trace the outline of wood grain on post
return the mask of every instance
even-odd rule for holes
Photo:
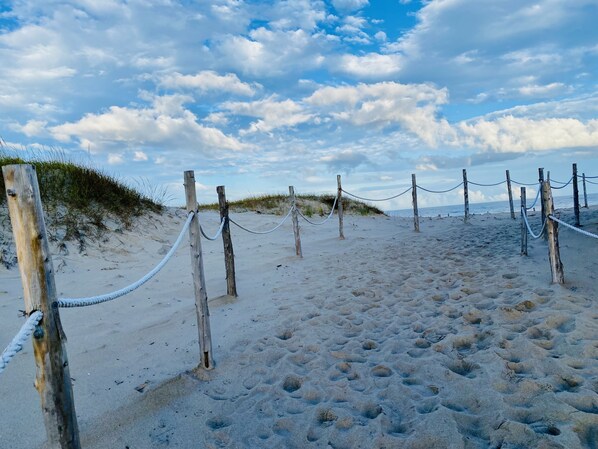
[[[214,364],[212,354],[211,332],[206,285],[203,262],[199,220],[197,214],[198,209],[196,196],[194,171],[184,171],[184,182],[187,212],[195,214],[190,224],[189,229],[190,248],[192,264],[192,271],[195,299],[196,312],[197,316],[200,353],[200,362],[199,367],[206,369],[212,369]]]
[[[575,224],[576,227],[581,227],[580,220],[579,193],[578,185],[577,172],[577,164],[573,162],[572,169],[573,195],[574,206]]]
[[[414,216],[414,228],[416,232],[420,232],[419,223],[418,207],[417,200],[417,192],[416,175],[412,173],[412,200]]]
[[[468,190],[468,186],[466,169],[463,169],[463,175],[464,197],[464,221],[467,221],[469,217],[469,205]]]
[[[48,244],[41,200],[35,168],[30,165],[7,165],[2,168],[5,182],[9,211],[17,253],[19,269],[23,287],[26,312],[28,316],[35,311],[41,311],[44,316],[34,332],[33,345],[36,368],[35,386],[41,396],[41,404],[49,447],[53,449],[80,449],[79,435],[64,335],[56,302],[56,290],[53,265]]]
[[[296,255],[302,258],[302,252],[298,216],[296,205],[296,199],[294,190],[294,186],[289,186],[289,190],[292,212],[292,219],[295,242]]]
[[[587,196],[586,183],[586,177],[584,172],[582,175],[582,183],[584,199],[584,208],[588,208]]]
[[[217,191],[219,203],[220,215],[221,220],[224,220],[224,225],[222,231],[222,237],[224,249],[225,263],[227,286],[227,294],[230,296],[237,297],[235,269],[233,245],[230,231],[229,214],[229,208],[226,199],[225,190],[225,186],[218,186]]]
[[[338,208],[339,230],[339,237],[342,241],[345,239],[344,235],[343,222],[343,213],[342,192],[341,175],[337,175],[337,196]]]
[[[563,265],[560,258],[560,254],[558,238],[558,223],[550,219],[549,216],[554,214],[554,204],[549,181],[545,181],[542,185],[544,206],[546,223],[546,233],[548,236],[548,241],[549,259],[552,276],[552,282],[562,284],[564,283]]]
[[[544,189],[542,188],[544,181],[544,169],[542,168],[538,168],[539,180],[540,198],[541,204],[542,226],[544,226],[545,221],[546,217],[545,208],[544,193]],[[544,234],[544,239],[547,239],[547,233]]]
[[[510,175],[510,174],[509,170],[506,170],[506,177],[508,194],[509,202],[511,217],[513,219],[515,219],[515,215],[514,208],[512,190]]]
[[[521,255],[528,255],[527,245],[527,241],[528,231],[524,220],[527,216],[526,201],[526,187],[521,187],[520,193],[521,205]]]

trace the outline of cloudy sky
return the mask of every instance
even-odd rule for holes
[[[515,180],[529,183],[537,179],[537,167],[544,167],[555,180],[568,181],[573,161],[587,175],[598,175],[598,0],[214,0],[128,0],[14,1],[0,1],[0,138],[12,149],[57,149],[129,181],[146,178],[156,185],[168,185],[174,202],[182,205],[182,171],[195,169],[200,202],[216,201],[215,186],[225,184],[229,198],[286,191],[293,184],[298,192],[335,192],[337,174],[342,174],[345,190],[377,199],[395,194],[409,186],[414,172],[421,186],[439,190],[458,184],[464,167],[473,182],[490,183],[502,180],[507,168]],[[474,201],[504,199],[504,188],[477,188],[471,193]],[[422,196],[423,205],[460,202],[459,192],[443,196]],[[410,198],[403,197],[383,204],[385,208],[409,207]]]

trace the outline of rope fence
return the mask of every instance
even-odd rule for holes
[[[33,333],[36,327],[43,317],[43,313],[40,311],[34,311],[28,318],[19,331],[2,353],[0,357],[0,373],[2,373],[8,365],[11,360],[23,349],[23,346]]]
[[[263,235],[274,233],[292,216],[297,255],[302,257],[299,233],[298,217],[315,226],[324,225],[334,216],[335,209],[338,214],[340,240],[344,239],[342,193],[363,201],[390,201],[412,192],[415,230],[419,231],[417,200],[417,189],[433,194],[445,194],[464,187],[465,220],[468,216],[468,185],[491,187],[507,184],[512,217],[514,218],[511,189],[511,182],[523,186],[537,186],[538,183],[522,183],[512,180],[507,169],[506,180],[494,183],[480,183],[469,181],[463,169],[463,182],[445,190],[431,190],[418,185],[413,173],[411,186],[396,195],[377,199],[362,197],[344,190],[337,175],[338,190],[329,213],[322,221],[312,221],[297,205],[293,186],[289,187],[290,206],[284,217],[272,228],[264,231],[251,229],[230,218],[223,185],[217,188],[220,206],[220,224],[214,236],[207,235],[199,220],[193,171],[185,172],[185,190],[187,205],[187,217],[178,236],[163,259],[150,271],[134,283],[113,292],[84,298],[60,298],[51,303],[50,298],[55,298],[55,287],[44,222],[39,218],[43,215],[35,171],[30,165],[3,166],[10,213],[29,218],[20,221],[14,220],[13,231],[17,250],[40,253],[26,262],[32,265],[21,269],[24,288],[28,285],[43,285],[34,293],[40,297],[31,298],[25,293],[26,310],[35,310],[0,356],[0,374],[34,333],[35,339],[37,376],[44,380],[43,385],[54,395],[53,403],[44,405],[43,413],[61,419],[46,419],[47,426],[55,422],[69,423],[56,431],[47,429],[49,447],[58,447],[60,443],[50,435],[59,435],[61,440],[73,439],[69,432],[77,429],[67,357],[63,349],[63,337],[56,326],[48,327],[47,322],[53,322],[58,316],[58,309],[89,306],[113,300],[133,292],[158,274],[171,259],[188,233],[191,250],[192,271],[198,321],[200,356],[200,367],[206,369],[213,368],[211,336],[200,236],[212,242],[222,236],[227,273],[228,295],[237,296],[234,278],[234,263],[230,230],[230,223],[250,234]],[[576,164],[572,176],[565,184],[558,181],[543,181],[543,169],[539,169],[540,175],[540,187],[531,206],[525,206],[525,187],[522,187],[522,240],[524,231],[535,239],[549,236],[549,256],[554,282],[564,283],[558,250],[557,223],[589,237],[598,239],[597,235],[565,222],[555,217],[550,182],[562,185],[553,189],[562,189],[573,182],[575,197],[577,190]],[[527,215],[527,210],[534,208],[539,199],[542,203],[542,227],[537,234],[532,231]],[[55,378],[55,367],[45,366],[55,361],[63,362],[63,373],[67,383],[59,383]],[[39,235],[43,243],[35,246],[24,236]],[[598,184],[589,180],[598,176],[584,176],[584,182]],[[31,191],[36,201],[22,200],[31,197]],[[46,311],[45,319],[40,309]],[[37,350],[45,351],[38,356]],[[43,398],[46,392],[39,391]],[[14,225],[23,228],[15,230]]]
[[[551,188],[554,189],[562,189],[566,187],[573,181],[574,177],[572,177],[565,183],[561,182],[551,179],[550,182],[552,183],[554,182],[562,185],[558,187],[554,186],[551,185]]]
[[[184,237],[195,214],[190,212],[179,235],[171,248],[161,261],[149,272],[137,281],[123,288],[107,294],[83,298],[62,298],[57,301],[58,307],[67,308],[90,306],[113,300],[126,295],[137,289],[154,277],[166,264],[172,257],[180,245]]]

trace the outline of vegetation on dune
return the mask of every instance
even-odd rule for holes
[[[147,212],[162,212],[163,206],[159,201],[144,195],[114,178],[94,168],[69,161],[60,152],[50,152],[51,159],[39,157],[23,158],[5,149],[0,149],[0,167],[15,164],[29,164],[34,166],[37,173],[41,196],[47,220],[49,239],[63,246],[65,241],[77,240],[80,250],[84,249],[87,237],[99,238],[106,228],[106,219],[115,222],[117,227],[128,228],[133,222],[133,218]],[[0,175],[0,222],[3,231],[0,235],[0,262],[6,266],[12,266],[16,261],[12,247],[12,237],[8,219],[4,178]]]
[[[280,194],[262,195],[229,202],[229,207],[231,211],[241,212],[244,211],[255,211],[261,213],[265,213],[282,214],[287,212],[290,204],[288,195]],[[335,196],[331,195],[323,195],[308,194],[297,196],[297,205],[304,215],[310,217],[314,215],[324,216],[330,213],[330,208],[334,205]],[[384,215],[383,211],[375,207],[354,199],[343,197],[343,211],[348,214],[369,215]],[[218,202],[217,203],[203,204],[199,206],[200,210],[219,210]]]

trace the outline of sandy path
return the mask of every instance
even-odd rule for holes
[[[348,217],[345,242],[337,240],[335,225],[303,228],[304,260],[293,258],[292,233],[286,225],[272,236],[254,237],[234,229],[240,297],[231,304],[219,299],[211,304],[216,370],[195,375],[189,369],[197,364],[197,339],[186,248],[151,286],[129,298],[92,309],[63,311],[82,438],[84,448],[257,448],[329,447],[482,448],[598,448],[598,314],[596,310],[596,244],[565,230],[561,238],[567,285],[552,286],[543,242],[530,242],[530,257],[519,257],[519,225],[505,216],[476,216],[466,226],[458,219],[423,220],[419,235],[411,231],[411,220]],[[71,256],[59,277],[69,294],[102,292],[140,276],[176,234],[180,220],[159,240],[150,228],[137,240],[133,232],[97,251],[90,249],[90,257]],[[30,354],[21,356],[0,380],[1,397],[9,397],[8,407],[2,404],[1,438],[12,448],[39,446],[44,436],[36,392],[30,387],[34,373]],[[225,293],[221,245],[205,242],[209,297]],[[263,229],[276,222],[277,218],[244,214],[238,218]],[[19,305],[18,301],[1,302],[2,316]],[[208,213],[205,227],[215,228],[216,219]],[[17,272],[0,272],[11,283]],[[27,426],[17,417],[32,416]],[[147,383],[142,394],[133,388]],[[596,224],[585,228],[596,233]]]

